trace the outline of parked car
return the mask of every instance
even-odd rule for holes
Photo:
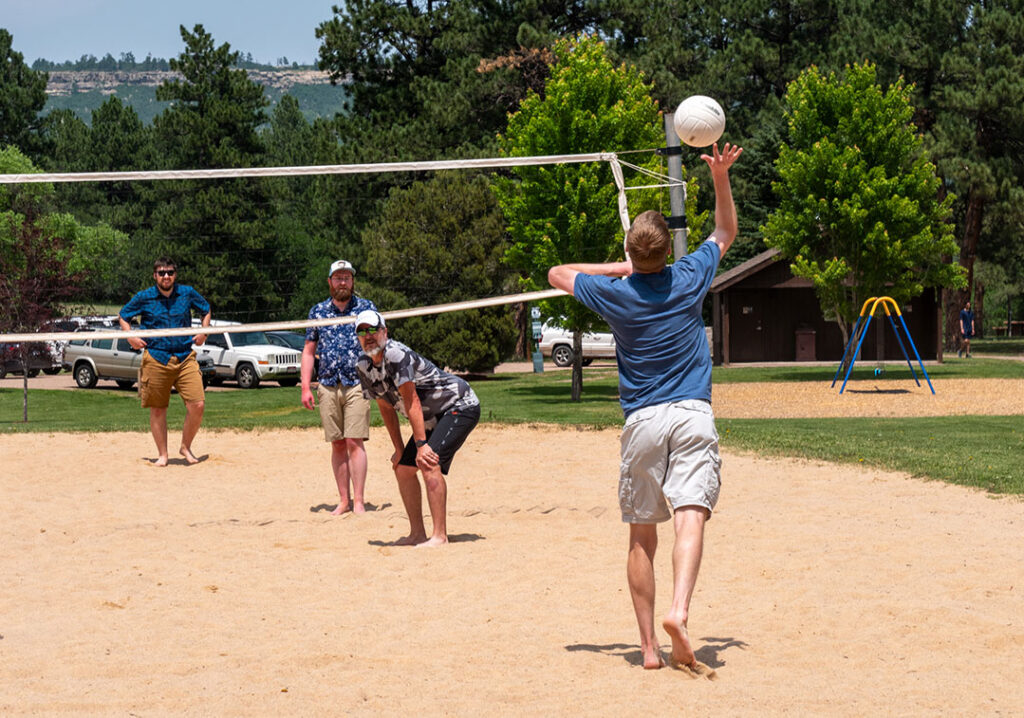
[[[47,374],[58,374],[61,369],[61,361],[59,355],[55,357],[56,348],[52,346],[53,342],[29,342],[24,344],[0,344],[0,378],[4,378],[8,373],[15,374],[21,374],[25,372],[25,363],[28,367],[28,377],[36,377],[41,371]],[[27,349],[27,363],[22,352],[23,346]]]
[[[300,381],[301,352],[273,344],[264,331],[236,332],[210,333],[204,345],[192,345],[198,356],[206,356],[213,360],[216,372],[214,383],[234,379],[242,389],[257,388],[262,380],[275,380],[282,387],[293,387]],[[221,326],[238,323],[213,320],[212,325]]]
[[[112,380],[122,389],[129,389],[136,383],[143,353],[131,347],[126,338],[102,339],[84,337],[69,341],[65,348],[63,366],[71,372],[78,386],[82,388],[94,388],[99,379]],[[208,357],[197,356],[205,387],[210,384],[215,374],[213,360]]]
[[[574,356],[572,332],[545,323],[542,327],[541,336],[539,347],[542,354],[551,358],[554,364],[559,367],[566,367],[572,365]],[[615,342],[612,333],[584,333],[582,340],[582,362],[585,366],[591,364],[595,358],[615,358]]]

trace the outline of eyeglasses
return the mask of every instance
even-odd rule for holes
[[[356,329],[356,335],[363,337],[368,336],[377,333],[381,327],[377,326],[361,326]]]
[[[168,270],[157,270],[156,273],[159,276],[174,276],[177,271],[173,269]]]

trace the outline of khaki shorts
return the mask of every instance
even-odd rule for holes
[[[346,386],[339,384],[334,386],[318,385],[317,394],[322,424],[326,441],[330,442],[346,439],[369,439],[370,402],[363,397],[361,386]]]
[[[667,521],[673,516],[665,502],[674,510],[686,506],[700,506],[707,509],[709,516],[719,498],[721,461],[718,450],[718,437],[710,404],[700,400],[685,400],[639,409],[629,416],[622,432],[619,496],[623,522],[645,524]]]
[[[167,365],[161,364],[145,350],[139,370],[139,394],[142,408],[168,408],[172,388],[176,389],[185,403],[203,402],[205,397],[201,373],[194,351],[182,361],[172,356]]]

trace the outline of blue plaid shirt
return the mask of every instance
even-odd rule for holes
[[[334,386],[340,383],[345,386],[356,386],[360,384],[355,368],[357,360],[363,351],[356,336],[354,322],[348,324],[306,328],[306,341],[316,342],[320,360],[318,379],[319,384],[326,386]],[[312,307],[309,313],[309,319],[322,319],[356,315],[363,310],[377,310],[373,302],[353,294],[344,310],[339,310],[330,298]]]
[[[161,329],[191,327],[191,310],[195,310],[200,318],[211,312],[209,302],[190,286],[175,284],[169,296],[164,296],[155,285],[136,293],[120,311],[120,318],[130,322],[136,315],[141,317],[140,329]],[[183,361],[192,351],[193,335],[188,336],[146,337],[147,350],[152,357],[159,362],[166,365],[173,355]]]

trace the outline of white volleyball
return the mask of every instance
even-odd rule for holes
[[[725,124],[725,114],[719,103],[712,98],[701,95],[694,95],[681,102],[674,114],[674,128],[681,141],[686,144],[695,147],[706,147],[717,141],[724,132]]]

